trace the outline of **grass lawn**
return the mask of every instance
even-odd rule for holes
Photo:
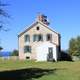
[[[80,62],[69,62],[63,61],[65,62],[61,61],[63,62],[42,62],[26,61],[17,61],[7,60],[3,61],[3,60],[1,61],[0,59],[0,80],[2,79],[3,80],[3,76],[5,79],[6,80],[8,79],[6,78],[10,78],[10,80],[80,80]]]

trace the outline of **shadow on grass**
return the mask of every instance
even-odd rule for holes
[[[37,79],[45,75],[50,75],[48,74],[55,73],[53,72],[57,69],[48,69],[34,68],[28,68],[26,69],[14,70],[8,71],[4,71],[0,72],[0,80],[32,80],[33,78]]]

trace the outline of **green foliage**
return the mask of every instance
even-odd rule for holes
[[[12,51],[11,56],[18,56],[18,50],[13,50],[13,53]]]
[[[72,38],[69,43],[69,51],[70,55],[75,56],[80,56],[80,36],[79,36],[75,38]]]

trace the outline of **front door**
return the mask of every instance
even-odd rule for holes
[[[48,55],[47,60],[49,61],[53,61],[53,47],[49,47],[48,50]]]

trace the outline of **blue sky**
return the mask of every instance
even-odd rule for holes
[[[46,15],[46,17],[47,15],[50,22],[50,28],[51,28],[56,31],[60,33],[61,35],[61,48],[65,50],[66,48],[67,50],[69,41],[72,37],[76,37],[76,36],[80,35],[80,0],[1,0],[5,2],[6,2],[11,5],[7,7],[6,8],[8,12],[11,16],[12,18],[6,21],[7,22],[9,23],[5,26],[10,29],[8,32],[1,31],[0,34],[0,44],[4,49],[6,51],[11,51],[15,49],[18,49],[18,37],[17,37],[19,33],[29,26],[33,21],[34,23],[34,21],[36,17],[38,12],[40,12]]]

